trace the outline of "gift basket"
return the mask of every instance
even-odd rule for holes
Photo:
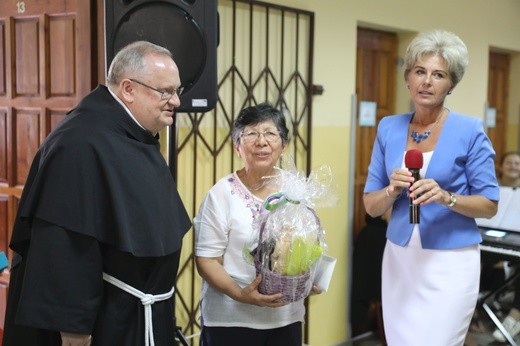
[[[326,251],[325,233],[321,226],[319,218],[315,211],[316,203],[322,201],[320,206],[324,206],[323,200],[329,203],[335,198],[329,192],[331,175],[329,167],[323,167],[318,171],[313,171],[308,179],[303,173],[292,170],[280,170],[278,175],[280,191],[267,197],[264,202],[262,211],[254,226],[254,236],[248,248],[249,260],[253,261],[257,275],[262,273],[262,280],[258,288],[259,292],[263,294],[270,294],[283,293],[283,297],[278,301],[285,302],[293,302],[307,297],[311,290],[316,268],[320,258]]]

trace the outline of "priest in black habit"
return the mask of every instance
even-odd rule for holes
[[[192,224],[178,193],[170,171],[159,150],[158,131],[173,123],[174,109],[180,105],[179,96],[182,90],[179,72],[169,50],[141,40],[126,46],[115,56],[109,70],[106,86],[99,86],[82,100],[47,138],[34,158],[20,202],[9,248],[14,251],[3,341],[3,346],[40,345],[164,345],[175,345],[175,327],[173,298],[182,240]]]

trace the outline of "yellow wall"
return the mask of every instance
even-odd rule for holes
[[[319,210],[327,236],[330,254],[339,258],[329,292],[310,298],[310,346],[338,345],[349,338],[348,316],[350,232],[348,217],[352,205],[348,205],[348,197],[352,190],[349,184],[349,175],[352,168],[349,164],[351,109],[351,97],[355,91],[356,27],[363,26],[399,33],[401,53],[411,37],[417,32],[433,28],[442,28],[455,32],[466,42],[470,55],[470,64],[465,76],[448,100],[448,107],[457,111],[482,118],[487,97],[488,59],[490,47],[499,48],[512,53],[511,75],[519,77],[511,82],[507,149],[518,149],[518,132],[520,107],[520,2],[516,0],[489,1],[485,0],[439,0],[434,3],[411,0],[273,0],[269,2],[315,12],[315,42],[314,83],[324,85],[324,94],[313,98],[313,134],[312,163],[314,168],[324,163],[331,166],[339,187],[340,202],[337,207]],[[396,113],[409,110],[410,105],[400,69],[397,78],[398,90],[396,104]]]

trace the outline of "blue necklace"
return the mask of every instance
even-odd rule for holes
[[[412,129],[411,134],[411,138],[417,143],[419,143],[429,138],[431,131],[438,123],[442,117],[444,109],[445,108],[443,108],[440,113],[437,117],[437,119],[431,128],[427,130],[421,134]],[[410,125],[411,124],[415,115],[414,113],[414,115],[410,121]]]
[[[419,143],[428,138],[431,133],[431,130],[428,130],[421,134],[413,130],[412,131],[411,136],[414,142]]]

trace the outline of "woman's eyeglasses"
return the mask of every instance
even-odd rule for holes
[[[250,132],[246,132],[242,133],[241,138],[246,142],[251,143],[256,141],[260,139],[261,134],[265,139],[268,142],[272,142],[277,141],[280,137],[279,133],[278,133],[271,131],[260,132],[254,131],[248,131]]]
[[[157,92],[161,94],[161,99],[164,100],[170,100],[175,94],[180,97],[184,89],[185,88],[181,86],[176,89],[171,90],[159,89],[155,88],[137,80],[130,78],[131,81],[137,83],[141,85]]]

